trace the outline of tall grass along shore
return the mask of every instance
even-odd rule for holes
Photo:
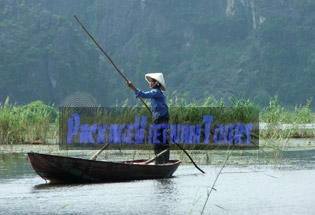
[[[205,113],[201,110],[207,110],[211,109],[216,117],[213,124],[228,122],[239,122],[237,121],[260,123],[259,139],[272,141],[281,139],[296,138],[315,138],[315,115],[310,108],[311,100],[307,100],[305,105],[296,106],[294,110],[289,111],[280,105],[277,96],[270,99],[270,105],[259,111],[259,107],[248,99],[241,97],[240,98],[230,97],[229,103],[224,103],[222,100],[218,101],[212,97],[208,97],[201,102],[195,102],[187,103],[185,99],[169,99],[169,105],[171,118],[170,122],[174,124],[181,123],[199,123]],[[4,103],[0,103],[0,144],[47,144],[58,143],[59,133],[59,109],[51,105],[47,105],[40,101],[35,101],[23,106],[18,106],[10,103],[8,97]],[[135,117],[139,117],[139,111],[132,111],[134,108],[128,108],[124,113],[120,113],[120,117],[114,120],[124,120],[130,122],[134,121]],[[148,113],[144,110],[141,114],[149,117]],[[259,117],[255,116],[255,112],[259,113]],[[127,106],[128,102],[122,105],[122,107]]]

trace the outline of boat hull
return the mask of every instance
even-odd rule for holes
[[[144,164],[145,160],[125,161],[119,162],[97,161],[79,158],[45,154],[31,152],[27,154],[32,166],[36,173],[44,179],[54,183],[81,183],[114,182],[119,182],[137,180],[170,178],[180,165],[180,160],[171,160],[166,164],[160,164],[156,165]]]

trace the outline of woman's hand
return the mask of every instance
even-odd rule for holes
[[[136,89],[132,83],[133,82],[127,81],[126,83],[128,87],[132,89],[134,91],[136,91]]]

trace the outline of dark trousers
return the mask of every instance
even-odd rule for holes
[[[163,128],[161,128],[157,130],[161,135],[156,139],[158,139],[160,143],[154,143],[154,151],[155,155],[156,155],[165,150],[170,148],[169,143],[166,139],[166,141],[164,144],[163,137]],[[160,156],[156,159],[156,164],[160,164],[167,163],[169,160],[170,155],[170,151],[168,150],[167,152]],[[168,119],[162,118],[161,118],[154,121],[155,124],[168,124]]]

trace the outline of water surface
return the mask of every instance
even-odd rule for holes
[[[181,165],[175,173],[173,178],[160,180],[147,180],[122,183],[81,184],[77,185],[55,185],[47,183],[34,172],[25,155],[26,154],[0,154],[0,208],[1,214],[137,214],[200,214],[206,200],[207,194],[221,168],[221,165],[199,165],[207,174],[201,174],[193,165]],[[215,186],[216,191],[212,192],[206,205],[204,214],[283,214],[314,214],[315,206],[315,177],[314,150],[298,157],[303,152],[298,152],[283,154],[282,158],[284,162],[279,165],[272,164],[266,165],[254,165],[240,166],[230,165],[225,167]],[[236,158],[230,157],[231,161]]]

